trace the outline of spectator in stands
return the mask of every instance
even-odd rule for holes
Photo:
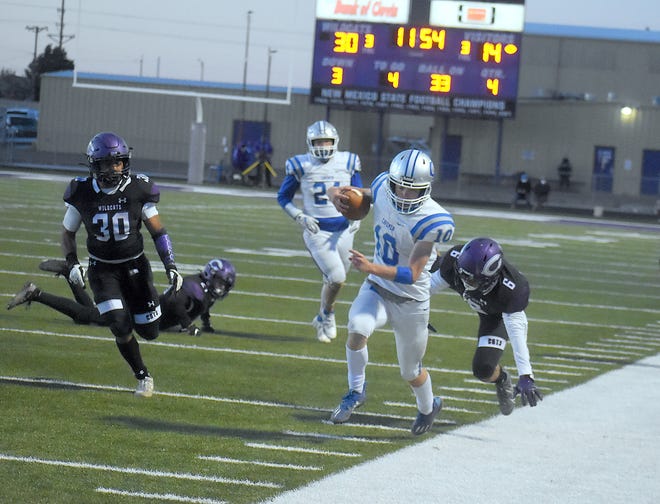
[[[537,182],[534,187],[534,195],[535,197],[534,210],[542,209],[547,202],[551,188],[545,177],[541,177]]]
[[[518,204],[524,204],[528,208],[532,208],[531,197],[532,189],[531,182],[527,173],[522,171],[519,176],[516,184],[514,197],[510,208],[517,208]]]
[[[572,166],[568,158],[564,157],[558,167],[559,183],[559,188],[562,189],[562,188],[569,189],[570,187],[570,179],[572,172]]]

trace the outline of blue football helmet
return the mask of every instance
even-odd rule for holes
[[[91,176],[105,185],[113,186],[118,184],[130,174],[130,160],[132,153],[132,148],[128,147],[124,139],[115,133],[109,132],[103,132],[95,135],[88,144],[86,154]],[[124,164],[121,172],[117,172],[112,167],[112,163],[120,161]]]
[[[459,254],[456,261],[456,268],[458,275],[467,291],[478,291],[485,294],[489,292],[495,285],[499,279],[503,266],[503,252],[500,246],[495,240],[481,237],[473,239],[464,245]]]
[[[335,127],[330,123],[326,121],[317,121],[307,128],[307,143],[310,155],[315,158],[325,162],[332,158],[337,150],[339,140],[339,136]],[[326,146],[319,146],[313,144],[317,140],[328,140],[328,139],[332,141],[332,145]]]
[[[236,273],[234,266],[226,259],[215,258],[208,262],[202,271],[201,275],[205,282],[212,297],[217,300],[224,298],[235,285]]]
[[[389,167],[389,183],[386,187],[387,193],[397,211],[403,214],[411,214],[418,210],[426,200],[430,199],[431,191],[431,185],[434,178],[434,167],[431,158],[421,150],[409,149],[401,152],[394,157]],[[396,193],[396,186],[417,190],[417,196],[411,199],[399,197]]]

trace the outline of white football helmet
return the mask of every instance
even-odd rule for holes
[[[315,158],[324,161],[326,161],[333,157],[338,147],[339,137],[336,128],[329,122],[321,120],[314,123],[307,128],[307,143],[310,155]],[[332,140],[332,145],[328,146],[314,146],[314,140],[328,139]]]
[[[425,201],[430,198],[432,182],[434,178],[434,169],[432,159],[424,152],[414,149],[409,149],[401,152],[394,157],[389,167],[389,183],[386,188],[387,192],[394,206],[399,213],[410,214],[418,210]],[[417,190],[417,196],[411,199],[399,197],[396,193],[396,186]]]

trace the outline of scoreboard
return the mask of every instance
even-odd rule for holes
[[[465,2],[454,0],[375,1],[371,0],[318,0],[310,103],[345,109],[394,111],[427,114],[448,114],[485,118],[510,118],[514,116],[518,85],[521,39],[524,22],[524,0],[500,2]]]

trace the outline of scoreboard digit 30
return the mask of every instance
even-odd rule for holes
[[[510,118],[514,116],[518,85],[521,37],[524,24],[524,1],[467,2],[452,0],[381,0],[318,0],[311,89],[311,103],[346,109],[394,111],[427,114],[448,114],[487,118]]]

